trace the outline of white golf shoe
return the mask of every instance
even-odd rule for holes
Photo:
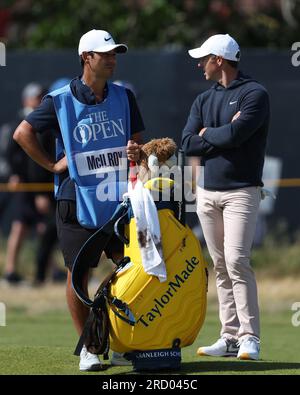
[[[202,356],[211,356],[218,357],[237,356],[239,349],[238,343],[236,340],[232,339],[228,339],[224,337],[221,337],[221,338],[216,341],[218,342],[216,342],[210,346],[207,346],[199,347],[197,351],[197,355]]]
[[[243,360],[258,360],[259,358],[260,346],[260,341],[257,337],[253,336],[249,336],[244,338],[239,341],[240,346],[237,358]]]
[[[81,351],[80,356],[79,370],[82,371],[97,371],[102,370],[102,365],[97,355],[88,352],[85,346],[84,345]]]

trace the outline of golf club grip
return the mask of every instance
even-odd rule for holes
[[[136,181],[137,179],[136,162],[134,161],[130,161],[129,166],[129,180],[132,182]]]

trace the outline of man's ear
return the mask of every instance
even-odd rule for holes
[[[218,65],[219,66],[220,66],[224,64],[224,58],[223,58],[220,56],[216,56],[216,62]]]
[[[88,62],[91,57],[92,59],[94,54],[91,52],[83,52],[81,56],[82,59],[84,63],[87,63]]]

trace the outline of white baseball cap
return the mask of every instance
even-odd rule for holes
[[[220,56],[227,60],[238,61],[240,60],[240,49],[238,43],[228,34],[218,34],[210,37],[199,47],[188,51],[189,55],[194,58],[202,58],[206,56],[211,54],[215,55]]]
[[[116,44],[111,34],[106,31],[94,29],[84,34],[80,39],[78,50],[78,54],[80,55],[84,52],[88,52],[92,51],[97,52],[108,52],[114,49],[118,53],[123,53],[127,52],[128,48],[125,44]]]

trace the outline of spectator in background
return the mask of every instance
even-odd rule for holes
[[[28,229],[34,225],[36,225],[41,221],[41,217],[35,207],[34,197],[34,193],[30,192],[16,192],[12,197],[14,202],[13,205],[13,218],[10,231],[8,238],[4,272],[3,277],[7,282],[13,285],[20,283],[23,279],[17,270],[19,254]],[[9,168],[9,176],[7,180],[9,185],[12,190],[21,183],[25,183],[29,181],[29,175],[28,173],[30,160],[18,144],[14,142],[12,136],[16,127],[22,119],[30,114],[40,103],[45,91],[42,85],[36,82],[32,82],[25,86],[22,92],[22,107],[18,114],[17,118],[6,130],[7,134],[6,158]],[[7,192],[5,200],[2,205],[2,210],[4,210],[11,198],[11,193]]]
[[[53,258],[52,254],[58,242],[55,215],[55,200],[53,192],[37,193],[35,199],[35,205],[39,213],[45,215],[45,230],[40,236],[39,242],[36,255],[36,269],[34,279],[34,285],[40,286],[44,283],[47,277],[47,273],[51,267],[53,282],[66,281],[66,271],[58,268]],[[44,182],[49,183],[53,182],[53,174],[37,164],[35,161],[30,160],[31,169],[30,173],[33,177],[32,182]],[[55,158],[55,136],[52,130],[37,135],[41,144],[52,158]],[[49,92],[54,91],[70,83],[71,79],[64,77],[56,80],[49,86]]]
[[[42,192],[38,191],[30,192],[22,191],[20,192],[6,192],[2,200],[2,212],[6,207],[13,197],[13,218],[7,244],[6,259],[3,277],[9,284],[14,285],[21,283],[24,279],[18,272],[18,265],[20,253],[24,242],[29,230],[32,229],[37,232],[38,238],[37,248],[35,256],[35,262],[34,285],[40,285],[45,282],[47,271],[51,266],[53,281],[61,281],[66,279],[66,274],[65,270],[60,270],[52,259],[52,253],[57,243],[57,236],[55,220],[55,202],[53,198],[53,192]],[[7,161],[10,174],[7,178],[8,184],[12,190],[22,183],[53,183],[53,175],[30,159],[16,142],[12,139],[12,135],[20,120],[31,113],[40,103],[43,96],[46,92],[44,88],[38,83],[32,82],[23,89],[22,96],[22,100],[23,106],[18,115],[18,119],[4,130],[3,140],[7,140],[5,157]],[[55,157],[55,140],[53,136],[53,132],[50,131],[38,136],[40,143],[51,156]],[[55,81],[57,87],[59,82]]]
[[[6,209],[9,205],[10,199],[11,194],[5,190],[5,187],[8,182],[11,175],[12,175],[11,171],[12,171],[8,154],[8,150],[11,143],[12,133],[12,128],[15,123],[6,123],[0,126],[0,183],[3,184],[3,189],[0,193],[0,215],[1,219],[4,213]]]
[[[119,86],[121,86],[125,88],[130,90],[136,98],[138,98],[138,94],[135,87],[134,86],[131,82],[124,80],[117,80],[113,81],[113,83]]]
[[[61,88],[66,85],[67,85],[71,82],[71,78],[66,77],[63,77],[56,79],[50,86],[48,90],[50,92],[54,91]]]

